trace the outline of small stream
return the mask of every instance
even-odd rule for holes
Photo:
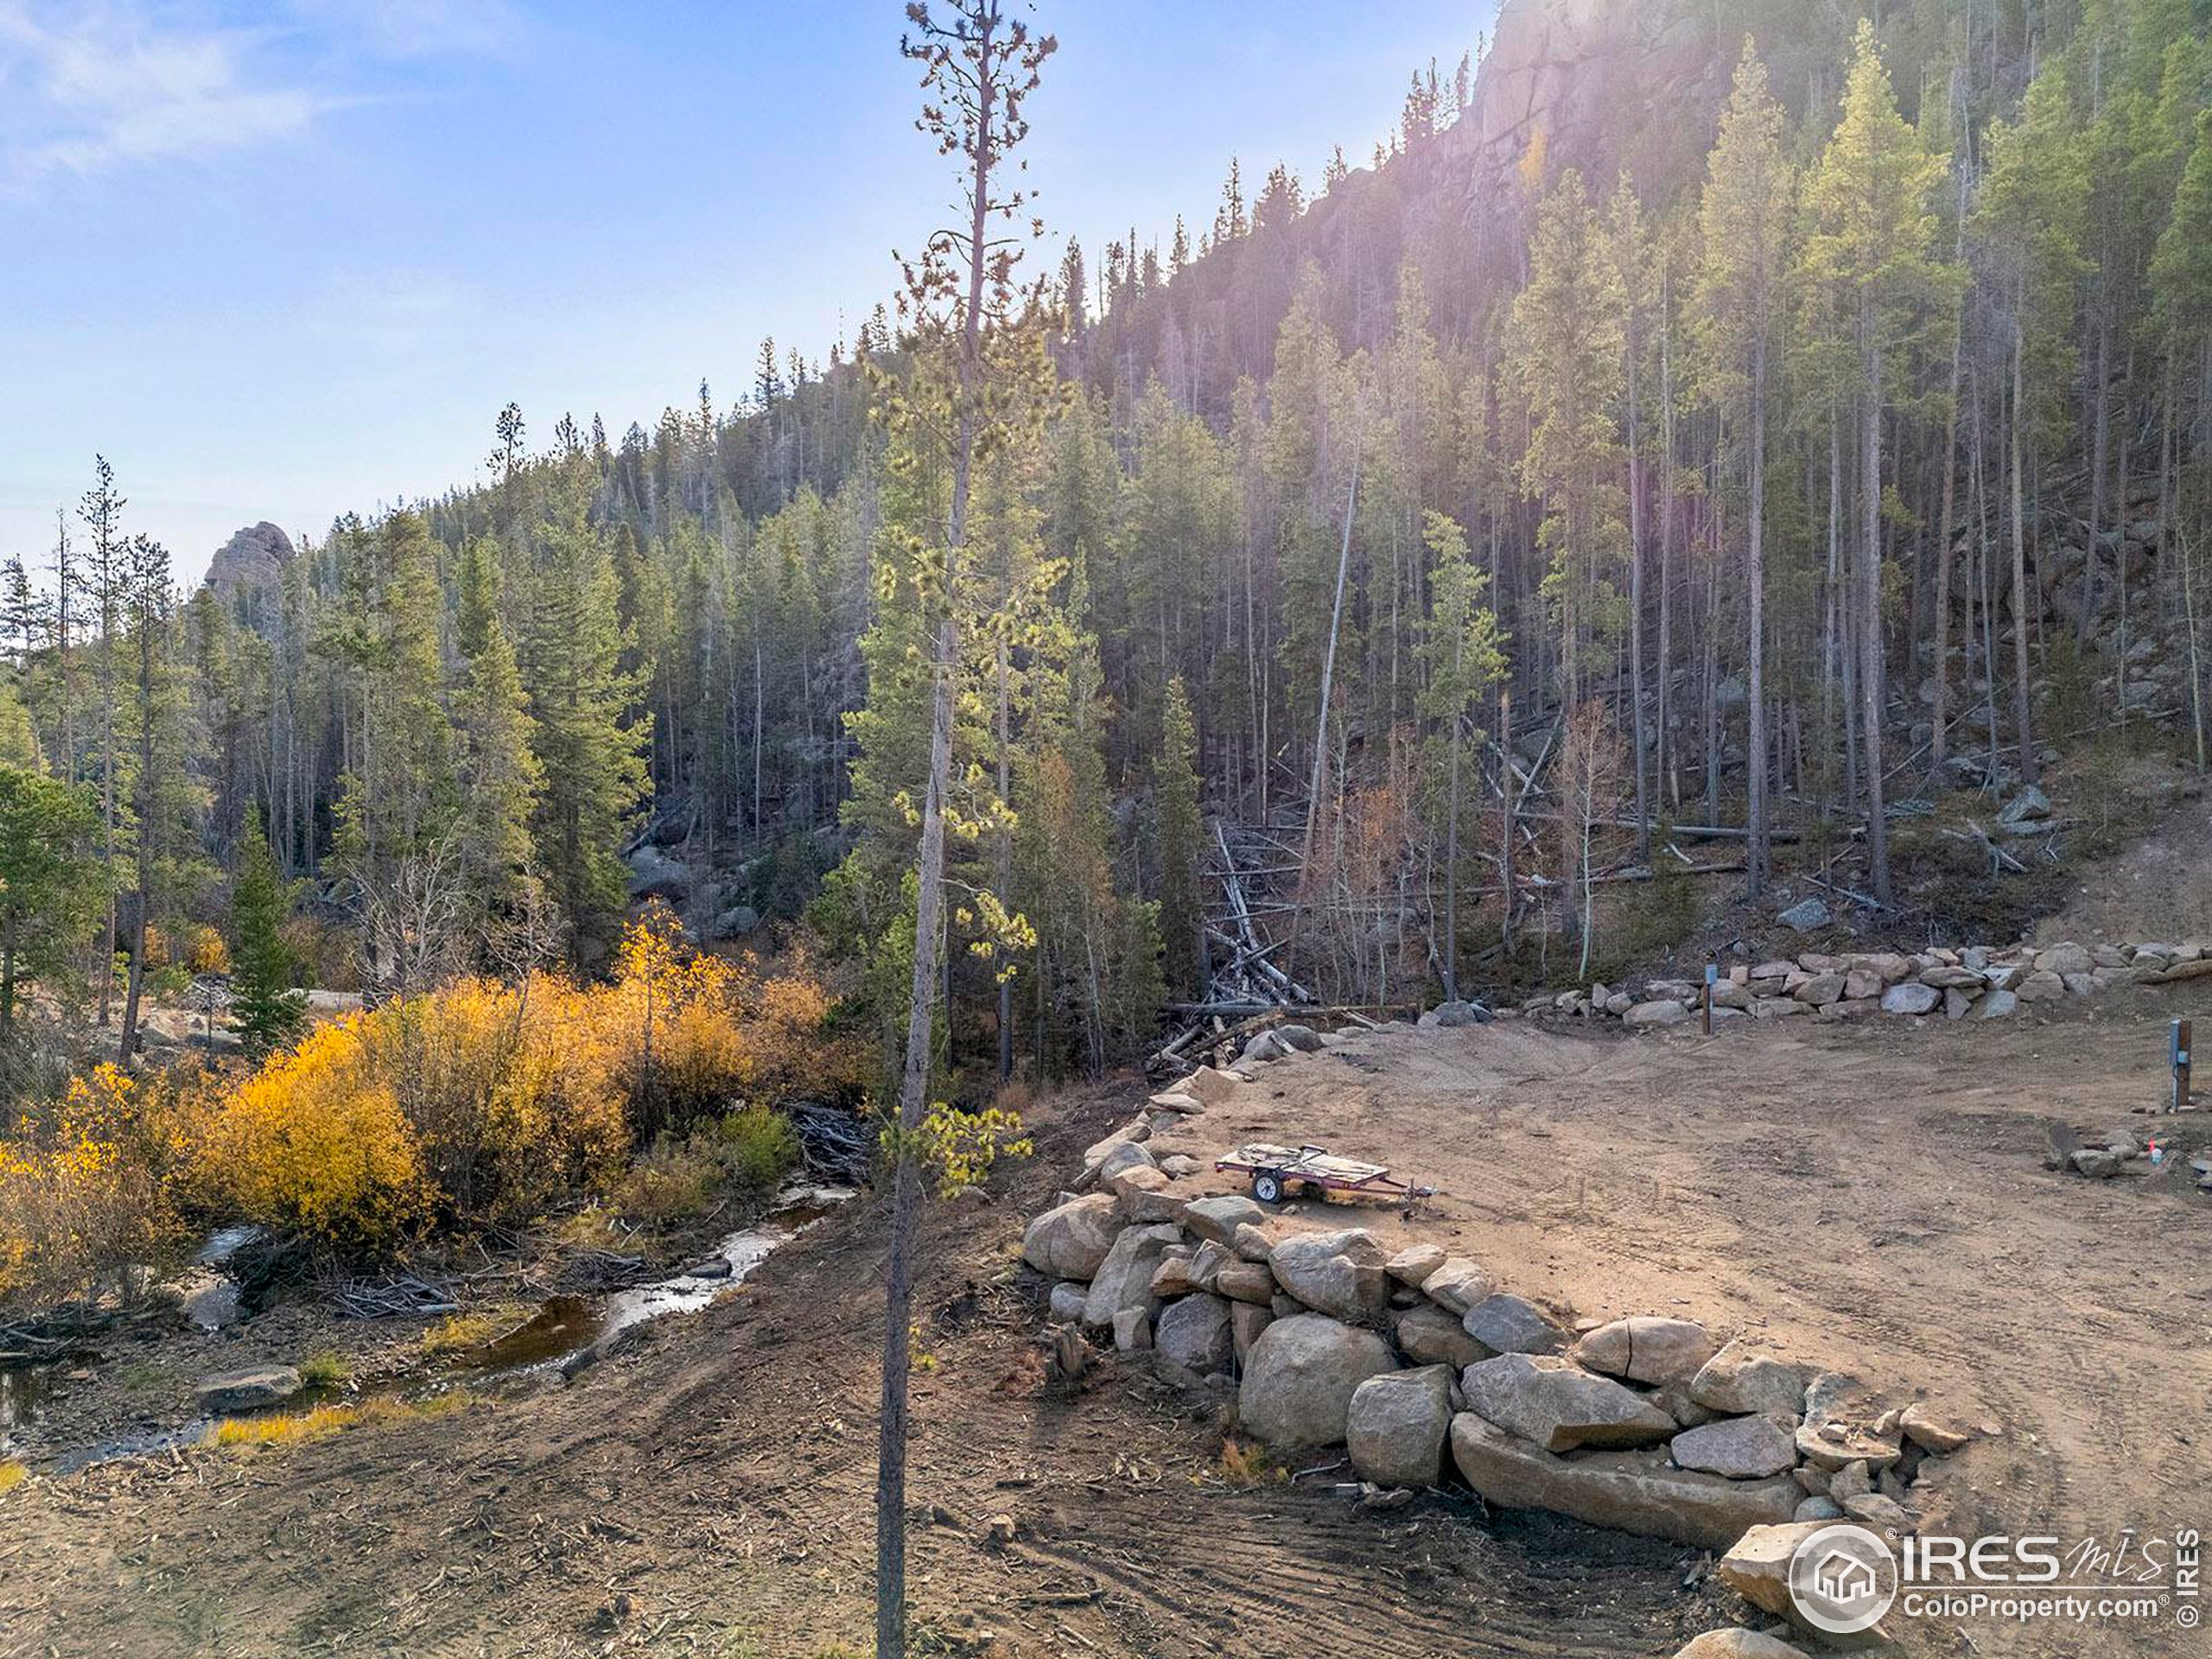
[[[710,1253],[667,1278],[599,1295],[556,1294],[545,1300],[530,1319],[448,1363],[357,1390],[307,1389],[253,1415],[289,1416],[327,1403],[356,1403],[370,1398],[416,1398],[458,1379],[474,1384],[566,1367],[626,1330],[656,1319],[702,1311],[721,1293],[746,1281],[773,1253],[856,1195],[855,1188],[811,1184],[785,1188],[767,1216],[723,1237]],[[40,1461],[49,1474],[62,1477],[100,1463],[194,1444],[206,1437],[211,1421],[200,1417],[175,1428],[146,1430],[86,1446]],[[50,1366],[0,1368],[0,1459],[10,1455],[18,1430],[34,1421],[50,1383]],[[256,1236],[256,1230],[232,1228],[213,1234],[194,1260],[202,1266],[220,1264]]]

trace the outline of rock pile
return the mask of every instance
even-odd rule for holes
[[[1392,1252],[1365,1229],[1306,1230],[1240,1196],[1198,1197],[1152,1159],[1141,1116],[1088,1149],[1083,1184],[1027,1226],[1024,1262],[1046,1280],[1053,1319],[1080,1326],[1179,1384],[1234,1391],[1242,1430],[1281,1452],[1343,1444],[1360,1479],[1384,1491],[1435,1485],[1453,1471],[1492,1505],[1548,1510],[1589,1522],[1723,1552],[1759,1531],[1842,1516],[1902,1534],[1913,1527],[1910,1486],[1923,1458],[1955,1452],[1973,1433],[1922,1405],[1891,1409],[1847,1376],[1808,1371],[1745,1338],[1723,1342],[1695,1320],[1641,1316],[1577,1325],[1561,1313],[1499,1288],[1478,1262],[1429,1243]],[[1236,1072],[1206,1071],[1153,1102],[1154,1114],[1200,1115],[1245,1086]]]
[[[2212,944],[2145,944],[1937,947],[1919,952],[1808,953],[1732,968],[1713,990],[1713,1019],[1810,1017],[1834,1021],[1880,1014],[1916,1017],[1941,1014],[1951,1020],[2008,1018],[2024,1006],[2092,995],[2123,984],[2171,982],[2212,973]],[[1595,983],[1586,988],[1535,997],[1522,1005],[1526,1012],[1618,1018],[1632,1029],[1660,1029],[1695,1020],[1704,987],[1688,980],[1648,980],[1636,990]]]

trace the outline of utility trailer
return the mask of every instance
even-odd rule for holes
[[[1332,1155],[1324,1147],[1308,1145],[1294,1148],[1258,1142],[1243,1145],[1215,1162],[1217,1173],[1236,1172],[1249,1176],[1253,1198],[1266,1205],[1280,1202],[1293,1185],[1321,1192],[1387,1198],[1409,1205],[1436,1193],[1435,1188],[1392,1178],[1387,1166]]]

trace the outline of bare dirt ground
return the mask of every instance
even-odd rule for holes
[[[1922,1479],[1931,1523],[1949,1529],[2152,1534],[2209,1518],[2212,1204],[2133,1179],[2097,1185],[2043,1170],[2044,1118],[2114,1126],[2159,1096],[2165,1015],[2212,1013],[2204,984],[2111,994],[2050,1024],[1732,1024],[1713,1039],[1545,1030],[1529,1023],[1371,1036],[1268,1069],[1241,1099],[1163,1141],[1210,1154],[1243,1138],[1307,1139],[1389,1161],[1446,1190],[1415,1221],[1363,1209],[1378,1231],[1448,1243],[1485,1262],[1502,1285],[1593,1315],[1681,1311],[2004,1427]],[[195,1450],[29,1484],[0,1499],[0,1654],[690,1653],[812,1656],[868,1632],[880,1213],[858,1205],[779,1253],[745,1290],[578,1378],[515,1382],[460,1414],[353,1430],[320,1443],[242,1455]],[[1247,1487],[1221,1478],[1221,1421],[1131,1373],[1061,1399],[1039,1394],[1035,1312],[1007,1282],[1021,1228],[1079,1148],[1126,1114],[1135,1088],[1067,1098],[1039,1110],[1040,1154],[993,1198],[933,1215],[912,1478],[914,1599],[929,1652],[1027,1656],[1661,1655],[1735,1613],[1732,1598],[1699,1580],[1699,1554],[1536,1517],[1486,1516],[1464,1494],[1367,1514],[1332,1490],[1339,1471]],[[2202,1652],[2168,1630],[1968,1628],[1911,1631],[1916,1652],[2005,1656]],[[1353,1220],[1351,1206],[1299,1205],[1302,1220]],[[1017,1529],[1002,1549],[984,1540],[998,1513]]]

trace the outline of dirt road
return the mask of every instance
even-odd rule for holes
[[[1478,1255],[1504,1285],[1590,1314],[1683,1311],[2004,1426],[1923,1481],[1936,1523],[1962,1531],[2156,1532],[2209,1519],[2212,1205],[2197,1197],[2060,1177],[2041,1168],[2044,1116],[2102,1126],[2155,1096],[2164,1014],[2212,1012],[2202,987],[2113,995],[2059,1024],[1840,1029],[1745,1023],[1712,1040],[1549,1032],[1526,1024],[1373,1037],[1287,1064],[1177,1139],[1206,1153],[1245,1137],[1309,1138],[1401,1164],[1448,1191],[1413,1230]],[[0,1653],[701,1653],[814,1657],[868,1632],[880,1215],[858,1205],[779,1254],[744,1292],[579,1378],[518,1382],[466,1412],[249,1455],[196,1452],[31,1484],[0,1499]],[[1022,1224],[1079,1147],[1127,1111],[1131,1089],[1068,1098],[1041,1114],[1041,1154],[992,1200],[939,1209],[929,1226],[932,1296],[916,1405],[914,1596],[931,1653],[1160,1656],[1659,1655],[1731,1615],[1731,1599],[1694,1580],[1697,1554],[1539,1518],[1484,1516],[1465,1496],[1369,1515],[1332,1490],[1337,1472],[1243,1487],[1222,1479],[1220,1423],[1140,1377],[1112,1376],[1069,1399],[1040,1395],[1033,1313],[1005,1286]],[[1917,1632],[1918,1650],[2017,1656],[2202,1652],[2164,1631],[1968,1630]],[[1015,1526],[1003,1548],[986,1541],[999,1514]]]

